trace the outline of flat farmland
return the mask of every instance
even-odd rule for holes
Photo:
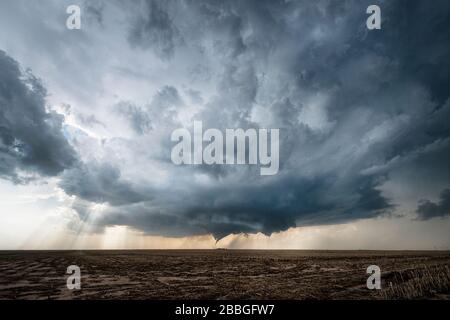
[[[0,299],[200,299],[353,299],[450,299],[450,252],[446,251],[267,251],[241,250],[149,250],[137,251],[0,251]],[[369,265],[378,265],[381,270],[382,290],[368,290],[366,284],[368,276],[366,270]],[[78,265],[81,271],[81,290],[69,290],[65,284],[69,276],[66,272],[69,265]]]

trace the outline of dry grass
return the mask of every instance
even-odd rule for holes
[[[312,299],[450,299],[449,280],[450,252],[372,251],[276,251],[232,250],[160,250],[138,251],[77,251],[55,252],[51,251],[23,252],[0,252],[0,299],[181,299],[293,299],[297,300]],[[73,264],[80,266],[82,275],[82,290],[72,292],[66,288],[67,266]],[[369,265],[378,265],[382,272],[382,290],[369,290],[366,285],[368,275],[366,270]]]
[[[449,292],[450,288],[450,267],[447,265],[440,265],[438,266],[427,266],[396,272],[392,272],[389,276],[389,280],[385,280],[388,287],[382,290],[381,293],[383,299],[401,299],[405,300],[427,298],[432,298],[441,293],[445,294]]]

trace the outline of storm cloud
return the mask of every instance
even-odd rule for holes
[[[122,180],[118,169],[108,164],[87,163],[89,164],[80,165],[64,172],[60,186],[70,195],[74,195],[86,200],[93,202],[102,203],[107,202],[114,206],[139,202],[146,198],[135,190],[133,185]]]
[[[45,103],[46,91],[40,81],[29,71],[23,72],[17,62],[7,55],[4,51],[0,51],[0,176],[18,183],[25,182],[36,174],[44,176],[55,176],[73,165],[77,159],[76,154],[63,135],[63,116],[47,111]]]
[[[438,217],[444,217],[450,214],[450,189],[444,189],[440,195],[439,200],[436,204],[428,200],[425,200],[420,203],[417,209],[418,217],[419,219],[424,220],[430,219]]]
[[[137,1],[138,10],[142,13],[133,17],[133,22],[130,28],[130,32],[128,38],[130,44],[138,48],[145,49],[152,49],[160,58],[170,58],[174,53],[177,36],[178,32],[175,26],[172,22],[171,18],[165,10],[165,2],[149,0],[151,1]]]
[[[98,227],[124,225],[155,235],[180,236],[211,234],[218,239],[232,233],[272,233],[298,226],[333,224],[396,214],[413,216],[419,199],[430,199],[445,190],[438,202],[423,201],[416,210],[421,220],[446,215],[450,177],[450,134],[449,55],[450,4],[445,0],[428,3],[424,1],[340,1],[173,1],[144,0],[132,2],[104,2],[94,8],[98,22],[81,31],[86,38],[103,39],[101,44],[84,53],[94,61],[95,52],[115,52],[97,63],[91,62],[89,72],[99,83],[78,87],[92,94],[89,106],[84,108],[69,101],[75,112],[90,114],[103,124],[88,130],[66,123],[66,137],[59,135],[62,118],[56,123],[52,145],[62,144],[45,152],[52,161],[34,162],[39,173],[59,174],[59,188],[83,202],[78,212],[83,219],[93,213],[96,204],[106,204],[94,222]],[[170,161],[171,131],[183,127],[191,129],[194,120],[202,121],[204,128],[280,128],[280,172],[275,176],[261,177],[256,166],[176,166]],[[31,91],[41,102],[32,106],[43,109],[44,92],[23,85],[16,71],[0,75],[5,83],[13,82],[25,93]],[[382,9],[382,30],[366,29],[366,7],[377,3]],[[3,175],[11,177],[24,164],[2,166]],[[3,142],[13,159],[13,141],[1,130]],[[23,119],[15,119],[6,128],[27,126]],[[69,143],[76,151],[80,162],[73,164]],[[85,68],[73,78],[83,79]],[[94,43],[79,37],[86,47]],[[51,117],[50,113],[42,112],[40,117]],[[16,134],[18,140],[27,141]]]

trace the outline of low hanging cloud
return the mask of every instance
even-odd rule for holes
[[[103,203],[107,202],[113,206],[118,206],[143,201],[148,195],[144,196],[141,192],[134,187],[132,183],[128,182],[122,180],[118,169],[106,163],[99,164],[94,162],[86,164],[81,164],[64,172],[61,177],[62,179],[59,185],[68,195],[73,195],[92,202],[99,203]]]
[[[439,200],[437,203],[432,202],[428,200],[425,200],[420,203],[416,211],[418,215],[418,220],[426,220],[439,217],[444,217],[450,215],[450,189],[444,189],[440,195]]]

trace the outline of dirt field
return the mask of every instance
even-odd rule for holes
[[[426,299],[450,299],[450,252],[310,251],[246,251],[218,250],[174,251],[164,250],[160,251],[130,251],[0,252],[0,299]],[[366,268],[372,264],[380,266],[382,273],[382,290],[367,290],[366,285]],[[81,269],[81,291],[71,291],[66,288],[66,270],[69,265],[78,265]]]

